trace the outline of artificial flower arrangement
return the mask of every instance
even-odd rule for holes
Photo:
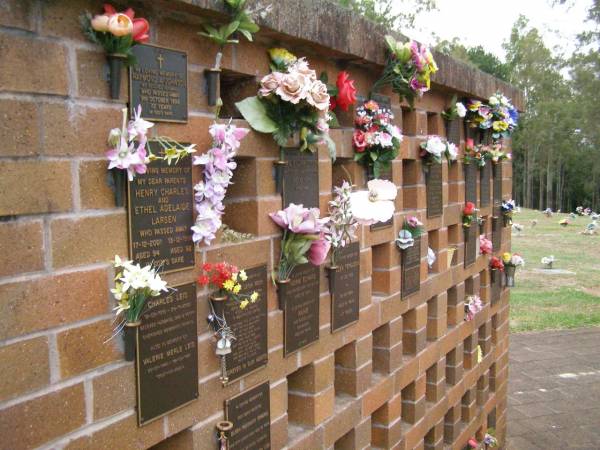
[[[474,319],[475,315],[483,309],[483,304],[480,297],[477,295],[471,295],[466,298],[465,305],[465,320],[470,321]]]
[[[124,193],[125,173],[128,180],[132,182],[136,175],[146,173],[148,164],[153,160],[164,159],[169,165],[173,162],[177,163],[182,158],[195,152],[194,144],[187,146],[167,137],[159,136],[152,138],[152,142],[159,143],[164,156],[158,156],[151,153],[148,147],[148,131],[154,124],[141,118],[141,104],[134,111],[134,118],[127,122],[127,108],[122,108],[122,127],[111,129],[107,141],[109,149],[105,154],[109,162],[108,169],[113,175],[112,181],[115,194],[115,201],[117,206],[124,206]]]
[[[510,287],[514,287],[514,279],[515,273],[517,268],[524,267],[525,261],[520,255],[516,253],[512,254],[508,252],[504,252],[502,256],[502,260],[504,264],[505,274],[506,286]]]
[[[236,35],[242,34],[248,41],[252,42],[254,33],[258,32],[260,28],[254,21],[253,16],[260,11],[252,11],[248,9],[246,0],[223,0],[223,4],[229,15],[230,21],[217,27],[206,23],[202,24],[204,31],[199,32],[198,34],[206,37],[216,43],[219,47],[213,67],[205,71],[205,75],[207,80],[208,94],[208,106],[222,105],[221,99],[217,97],[218,86],[220,81],[221,63],[224,48],[229,44],[238,44],[239,40]]]
[[[340,249],[345,247],[350,244],[355,237],[356,231],[359,225],[353,215],[351,208],[351,194],[352,190],[351,186],[347,181],[343,181],[342,185],[334,187],[334,199],[329,202],[329,220],[325,226],[325,238],[330,245],[331,252],[330,265],[326,267],[329,279],[329,289],[331,293],[335,293],[335,288],[337,281],[337,255]]]
[[[519,116],[518,112],[509,99],[498,91],[488,99],[488,103],[491,109],[491,118],[492,138],[495,142],[502,138],[509,137],[517,126]]]
[[[510,160],[513,156],[509,153],[505,152],[501,143],[493,143],[491,146],[487,146],[486,151],[489,153],[488,158],[495,164],[496,164],[505,160]]]
[[[158,296],[169,289],[166,282],[159,275],[159,268],[151,264],[143,267],[128,260],[123,260],[116,254],[113,265],[116,270],[115,281],[115,287],[110,290],[118,304],[114,309],[116,317],[120,321],[115,330],[115,335],[123,330],[125,341],[125,357],[129,362],[135,358],[135,344],[134,333],[141,324],[141,319],[145,309],[146,303],[149,298]]]
[[[492,140],[495,142],[504,137],[509,137],[517,125],[519,116],[517,111],[508,98],[498,92],[490,97],[487,103],[477,100],[470,100],[467,105],[467,121],[472,128],[477,128],[484,131],[487,130],[492,130]]]
[[[351,208],[351,196],[352,190],[351,186],[347,181],[343,181],[342,185],[334,187],[334,199],[329,202],[329,220],[326,225],[326,231],[325,238],[330,243],[331,251],[331,267],[337,267],[336,255],[337,251],[342,248],[351,243],[355,236],[356,231],[358,227],[358,223],[354,217]]]
[[[271,73],[262,78],[258,95],[244,99],[235,105],[254,130],[264,133],[271,133],[280,148],[280,159],[277,163],[277,188],[281,190],[283,174],[281,168],[285,164],[284,155],[284,147],[289,146],[288,140],[296,134],[299,138],[299,151],[316,151],[317,145],[323,143],[327,144],[331,159],[335,159],[335,144],[329,136],[329,114],[330,98],[325,83],[317,79],[315,71],[310,68],[305,58],[298,58],[287,50],[280,48],[269,49],[271,61]]]
[[[135,12],[131,7],[122,12],[118,12],[111,4],[104,4],[104,13],[93,16],[88,12],[84,13],[80,18],[83,31],[90,41],[102,46],[107,54],[110,72],[110,90],[111,98],[115,99],[119,97],[121,76],[122,64],[131,65],[135,63],[135,59],[131,51],[132,47],[139,43],[146,43],[149,39],[149,22],[143,18],[135,18]]]
[[[463,209],[462,224],[464,228],[470,228],[473,222],[478,220],[477,215],[477,210],[473,202],[466,202],[466,203]]]
[[[404,221],[402,229],[399,231],[398,236],[395,240],[397,247],[401,250],[405,250],[413,246],[417,238],[424,234],[424,230],[423,223],[415,216],[410,215]]]
[[[434,164],[441,164],[444,155],[450,164],[457,159],[458,153],[456,145],[446,140],[439,136],[432,135],[427,137],[427,139],[420,144],[420,155],[427,166]]]
[[[507,201],[503,200],[501,206],[501,211],[503,215],[504,220],[504,224],[505,226],[510,225],[512,225],[513,211],[514,213],[515,205],[515,200],[511,199]]]
[[[355,80],[350,79],[350,74],[345,71],[340,71],[337,76],[335,85],[328,84],[328,77],[326,72],[322,73],[320,78],[322,82],[326,84],[328,93],[330,97],[329,110],[329,127],[338,127],[339,123],[336,115],[334,111],[338,108],[343,111],[347,111],[352,105],[356,104],[357,98],[356,96],[357,90],[354,84]]]
[[[221,228],[222,224],[221,218],[224,212],[223,200],[237,164],[234,159],[239,148],[241,140],[247,135],[249,129],[237,127],[230,122],[223,124],[213,123],[208,130],[213,140],[211,147],[204,155],[193,157],[193,164],[203,166],[203,180],[194,186],[195,196],[195,207],[197,214],[195,223],[192,229],[194,242],[209,245],[215,239],[217,231]]]
[[[395,205],[394,201],[397,195],[397,188],[394,183],[387,180],[374,179],[367,182],[367,190],[356,191],[350,194],[350,208],[354,218],[359,224],[368,226],[378,223],[384,223],[392,219],[395,211]]]
[[[392,160],[396,158],[402,139],[401,130],[393,124],[394,116],[390,110],[380,107],[377,102],[370,100],[356,110],[355,119],[355,130],[353,136],[353,144],[355,152],[354,160],[362,164],[374,178],[379,178],[381,170],[389,168]]]
[[[429,49],[425,46],[420,44],[415,41],[411,41],[403,44],[397,41],[390,35],[386,35],[385,39],[388,49],[388,55],[385,67],[382,76],[372,87],[372,92],[386,85],[390,84],[393,91],[399,95],[399,101],[406,99],[411,108],[414,107],[414,101],[416,97],[420,97],[430,89],[430,78],[438,69],[437,65]]]
[[[468,440],[468,446],[474,449],[479,449],[486,450],[490,448],[494,448],[498,447],[498,441],[493,435],[494,429],[489,429],[481,443],[481,444],[473,437]]]
[[[503,272],[504,270],[504,265],[503,261],[499,258],[495,256],[492,256],[490,260],[490,269],[493,271],[498,271]]]
[[[447,121],[451,121],[456,120],[460,118],[465,118],[467,110],[463,103],[457,101],[457,97],[458,96],[454,95],[451,101],[451,105],[441,113],[442,117]]]
[[[293,270],[298,266],[309,262],[315,266],[319,266],[325,261],[330,245],[329,241],[325,238],[326,225],[329,220],[328,218],[320,218],[320,212],[318,208],[307,208],[291,203],[288,207],[275,213],[268,213],[271,218],[283,231],[283,236],[281,244],[280,258],[272,277],[273,281],[279,284],[289,283]]]
[[[475,145],[473,138],[467,138],[465,142],[465,152],[463,160],[463,164],[477,164],[479,168],[485,167],[486,162],[492,157],[489,151],[489,147],[482,144]]]
[[[486,238],[485,234],[481,234],[479,239],[480,245],[480,254],[492,254],[493,246],[493,245],[492,241]]]
[[[549,256],[545,256],[541,258],[541,262],[544,266],[544,268],[548,269],[552,269],[553,264],[555,260],[554,254]]]
[[[198,284],[203,288],[208,287],[212,291],[209,297],[210,312],[207,318],[207,322],[214,332],[216,340],[216,355],[221,358],[221,382],[225,385],[228,381],[226,369],[226,355],[232,352],[232,344],[236,337],[228,324],[225,315],[225,301],[236,302],[242,310],[259,299],[259,294],[255,291],[250,294],[242,294],[243,284],[248,278],[244,270],[240,270],[235,266],[225,262],[220,262],[215,264],[207,263],[203,264],[201,273],[198,278]]]

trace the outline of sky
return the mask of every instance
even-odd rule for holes
[[[416,30],[404,33],[410,37],[427,44],[432,44],[432,32],[436,33],[440,38],[450,40],[455,37],[459,37],[461,42],[469,46],[481,45],[487,50],[504,59],[503,41],[508,40],[513,25],[521,13],[529,18],[531,24],[540,30],[548,47],[552,49],[557,46],[561,49],[557,52],[573,53],[576,35],[584,29],[586,15],[592,0],[571,0],[571,6],[551,6],[551,0],[437,0],[438,10],[421,14],[417,17],[415,25]]]

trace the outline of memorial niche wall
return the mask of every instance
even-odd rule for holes
[[[2,349],[9,355],[26,350],[31,359],[9,357],[9,366],[19,373],[30,373],[21,366],[32,362],[41,370],[28,378],[8,383],[0,396],[4,444],[11,448],[57,445],[91,448],[174,448],[216,448],[216,423],[225,418],[225,403],[269,381],[270,447],[341,447],[409,437],[408,447],[440,435],[438,425],[427,431],[421,423],[447,422],[443,439],[460,446],[486,422],[484,413],[496,407],[496,425],[501,437],[505,426],[507,292],[503,291],[494,306],[489,306],[490,282],[484,258],[478,256],[474,265],[465,270],[461,261],[452,268],[455,285],[450,285],[446,269],[431,275],[422,269],[419,291],[402,301],[398,254],[372,250],[377,245],[398,252],[392,243],[405,214],[417,214],[429,230],[439,230],[443,258],[448,227],[459,223],[462,182],[443,178],[443,189],[461,194],[444,196],[444,215],[426,219],[426,187],[422,178],[411,185],[413,204],[403,205],[405,195],[399,195],[394,223],[386,229],[360,229],[359,321],[331,333],[331,301],[323,268],[319,273],[319,340],[285,358],[283,352],[283,312],[278,308],[275,288],[266,283],[268,363],[223,386],[219,380],[219,367],[210,333],[204,325],[208,303],[201,292],[198,303],[198,399],[138,429],[134,364],[125,362],[116,340],[103,344],[112,327],[107,294],[113,270],[105,263],[115,255],[129,253],[125,209],[115,207],[113,195],[106,183],[105,132],[120,122],[103,77],[105,55],[85,41],[78,28],[77,17],[89,4],[82,2],[35,2],[28,11],[19,8],[9,11],[11,25],[28,33],[0,32],[13,48],[29,49],[25,57],[7,64],[7,97],[0,100],[11,120],[20,121],[18,112],[26,111],[41,120],[23,125],[33,138],[27,151],[18,139],[8,139],[2,158],[8,180],[18,179],[24,189],[7,189],[1,216],[19,216],[1,223],[11,238],[2,237],[9,264],[3,265],[2,299],[20,302],[17,292],[23,292],[26,309],[2,316]],[[265,214],[281,208],[281,199],[274,187],[272,168],[279,151],[270,138],[252,133],[239,151],[240,169],[226,201],[226,223],[236,230],[254,233],[255,239],[240,243],[217,242],[195,254],[196,266],[165,275],[173,286],[193,282],[201,261],[226,259],[246,269],[265,265],[271,270],[280,236]],[[496,389],[468,421],[460,421],[460,404],[452,404],[445,411],[421,410],[421,390],[441,402],[464,395],[459,383],[431,392],[429,379],[440,382],[444,372],[423,364],[430,360],[463,379],[457,368],[461,355],[436,354],[437,346],[455,350],[459,345],[444,328],[445,314],[429,305],[440,305],[445,292],[481,270],[482,323],[496,315],[495,341],[481,362],[463,374],[476,380],[494,367]],[[196,144],[200,153],[206,151],[213,109],[207,107],[202,72],[213,64],[214,46],[198,36],[195,24],[207,11],[188,2],[171,2],[159,11],[149,2],[141,1],[135,15],[148,18],[154,31],[150,44],[187,53],[188,123],[157,122],[156,133]],[[392,107],[406,137],[392,169],[395,180],[402,184],[403,165],[410,161],[417,173],[423,174],[416,147],[426,134],[443,132],[428,129],[427,113],[440,113],[455,91],[483,99],[499,88],[516,100],[518,91],[440,56],[440,71],[431,90],[413,111],[402,110],[396,95],[391,95]],[[365,93],[379,74],[384,53],[380,40],[370,40],[357,49],[324,33],[312,44],[315,35],[303,35],[295,1],[280,1],[261,24],[286,47],[308,57],[312,65],[335,75],[338,70],[334,60],[369,56],[370,68],[351,64],[347,69]],[[223,66],[229,70],[260,77],[269,71],[265,45],[244,43],[225,52]],[[351,140],[343,129],[331,132],[338,143],[338,162],[344,162],[358,188],[366,185],[362,168],[352,162]],[[318,153],[320,207],[323,215],[331,192],[331,164],[324,150]],[[402,431],[380,421],[381,413],[396,401],[415,409],[414,418],[406,411]],[[68,407],[39,421],[26,412],[32,409],[57,408],[55,401]],[[43,80],[24,76],[39,63],[38,54],[46,54]],[[438,340],[423,343],[419,333],[436,325]],[[352,419],[340,425],[333,411],[341,406]],[[124,76],[118,105],[129,102],[129,89]],[[454,70],[465,70],[461,79],[479,81],[464,84],[449,75]],[[356,34],[373,26],[356,18]],[[511,179],[510,164],[504,162],[502,176],[506,182]],[[474,325],[458,321],[456,326],[466,335]],[[17,235],[26,235],[31,248],[19,247]],[[304,385],[292,375],[300,370],[307,377]],[[410,351],[412,341],[424,346],[418,353]],[[506,234],[500,244],[503,249],[511,244]],[[32,291],[41,293],[40,301],[32,302]],[[330,20],[341,27],[342,13]],[[61,296],[60,316],[53,300]],[[387,392],[388,385],[398,385],[398,392]],[[315,21],[322,11],[308,11]],[[490,221],[491,207],[481,212]],[[388,394],[370,402],[382,390]],[[291,18],[280,24],[275,17]],[[307,44],[297,47],[298,36]],[[408,374],[419,365],[414,378]],[[194,169],[194,184],[200,173]],[[505,187],[502,197],[511,197]],[[37,158],[42,153],[53,158]]]

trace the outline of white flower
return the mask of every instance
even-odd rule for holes
[[[466,111],[467,113],[466,107],[461,102],[457,102],[456,104],[456,108],[457,114],[459,117],[464,118],[466,115]]]
[[[500,102],[500,101],[497,96],[494,95],[489,98],[489,104],[492,106],[498,105]]]
[[[446,146],[445,142],[438,136],[430,136],[427,141],[425,146],[425,150],[429,153],[435,156],[440,157],[445,150]]]
[[[447,155],[448,159],[452,161],[456,161],[457,160],[458,152],[456,145],[454,143],[448,142],[447,145]]]
[[[435,252],[429,247],[428,246],[427,261],[429,268],[431,268],[435,262],[437,258]]]
[[[393,125],[391,125],[388,129],[389,132],[392,136],[394,138],[401,142],[403,138],[401,131],[397,126]]]
[[[364,225],[371,225],[380,222],[386,222],[392,218],[395,210],[395,206],[394,201],[397,194],[397,188],[391,181],[375,179],[368,182],[368,191],[359,191],[351,194],[350,200],[352,213],[358,222]]]
[[[524,259],[519,255],[514,253],[511,259],[511,264],[518,267],[523,267],[525,263]]]
[[[553,255],[549,255],[551,256],[546,256],[541,258],[541,263],[547,265],[547,264],[551,264],[555,259]]]

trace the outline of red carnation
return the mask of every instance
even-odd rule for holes
[[[504,269],[504,263],[497,257],[493,256],[490,261],[490,265],[491,269],[498,269],[496,270],[503,271]]]
[[[354,85],[354,80],[350,80],[348,72],[342,70],[338,75],[336,85],[338,89],[338,93],[336,97],[337,106],[339,106],[343,111],[347,111],[350,105],[356,104],[356,93],[357,91]]]
[[[356,152],[360,153],[364,152],[365,148],[366,148],[365,133],[361,130],[355,130],[353,136],[353,142]]]
[[[464,215],[470,215],[474,213],[475,209],[475,207],[474,203],[471,202],[467,202],[465,206],[463,211]]]

